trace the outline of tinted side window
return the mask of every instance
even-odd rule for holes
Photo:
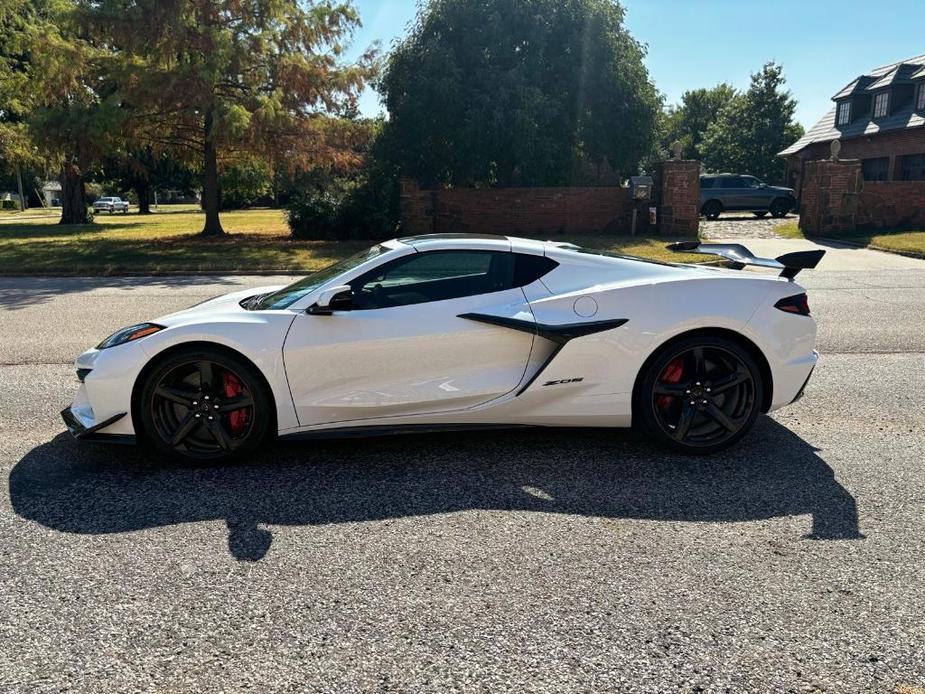
[[[514,266],[513,287],[521,287],[530,284],[543,276],[559,265],[557,262],[544,256],[538,256],[523,254],[514,254]]]
[[[760,181],[753,177],[747,176],[749,177],[742,177],[741,180],[743,183],[743,187],[750,188],[760,188]]]
[[[700,177],[700,185],[702,189],[709,189],[714,187],[715,178],[707,177]]]
[[[513,287],[514,258],[512,253],[484,251],[433,251],[406,256],[371,271],[351,282],[354,295],[354,305],[357,310],[384,308],[439,301],[505,290]]]
[[[743,183],[741,178],[737,176],[731,176],[720,179],[721,186],[719,187],[726,189],[740,188],[744,187]]]

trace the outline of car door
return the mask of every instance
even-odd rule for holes
[[[523,379],[535,335],[458,317],[472,312],[533,322],[532,314],[522,289],[512,286],[513,253],[493,251],[447,251],[435,250],[404,256],[352,280],[354,308],[325,315],[300,314],[295,318],[284,347],[284,359],[291,392],[301,426],[379,418],[456,411],[480,405],[514,390]]]
[[[769,189],[765,186],[757,179],[751,176],[741,176],[743,188],[743,206],[750,210],[761,209],[767,209],[770,203],[769,194]]]
[[[749,191],[744,187],[744,183],[741,176],[724,176],[718,179],[720,189],[719,196],[725,210],[739,210],[748,208],[747,198]]]

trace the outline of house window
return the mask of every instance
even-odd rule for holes
[[[901,176],[902,180],[925,180],[925,154],[919,154],[915,155],[907,155],[902,157],[901,162]]]
[[[889,178],[889,167],[890,157],[880,157],[882,158],[866,159],[862,160],[862,176],[865,181],[887,181]]]
[[[889,92],[881,92],[876,95],[874,100],[873,117],[876,118],[880,118],[884,117],[888,114],[889,96]]]
[[[850,114],[851,106],[850,102],[846,101],[838,104],[837,117],[837,125],[841,126],[846,125],[850,122]]]
[[[925,83],[923,83],[918,86],[916,101],[916,110],[921,111],[925,110]]]

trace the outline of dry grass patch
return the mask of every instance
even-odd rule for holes
[[[925,231],[891,231],[863,232],[859,231],[848,235],[837,235],[836,239],[843,238],[848,241],[865,245],[873,249],[904,253],[925,257]]]

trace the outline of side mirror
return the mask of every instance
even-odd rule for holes
[[[353,293],[350,286],[344,285],[324,290],[320,295],[316,303],[308,309],[308,313],[314,315],[330,315],[335,311],[350,311],[353,307]]]

